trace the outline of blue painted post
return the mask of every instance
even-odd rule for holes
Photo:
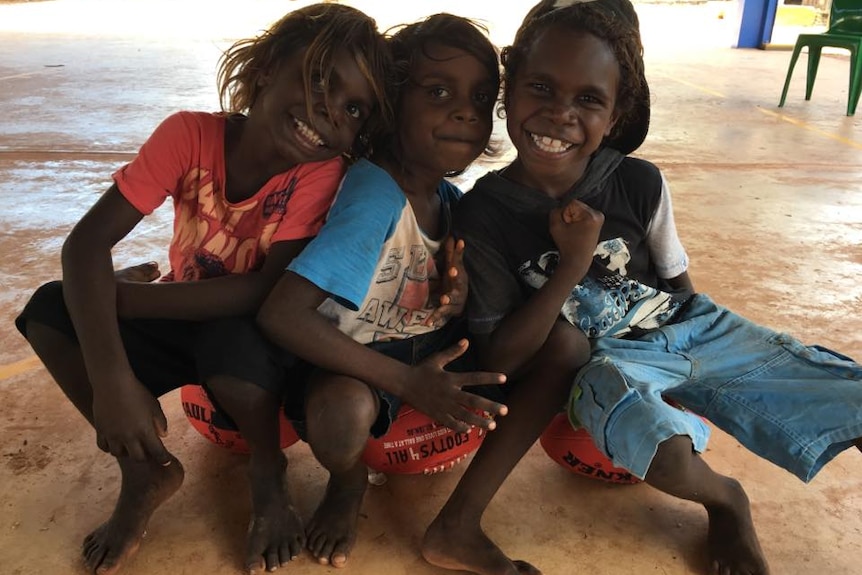
[[[779,0],[739,0],[739,34],[735,48],[761,48],[771,40],[772,30]]]

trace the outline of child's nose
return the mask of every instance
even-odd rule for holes
[[[552,103],[549,109],[550,116],[555,121],[561,123],[573,123],[577,121],[578,115],[576,107],[571,102],[561,101],[561,100]]]
[[[474,114],[464,113],[456,113],[454,116],[456,120],[463,122],[474,123],[478,121],[478,117]]]
[[[318,101],[316,101],[313,109],[317,117],[329,123],[334,127],[337,128],[343,120],[343,106],[337,97],[333,97],[325,98],[321,96]]]
[[[466,98],[461,98],[456,102],[456,106],[453,111],[452,116],[456,121],[472,123],[478,122],[480,112],[476,103],[472,99]]]

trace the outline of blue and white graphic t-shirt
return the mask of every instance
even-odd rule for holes
[[[341,331],[361,343],[407,338],[437,329],[423,324],[435,307],[438,298],[439,276],[436,260],[442,240],[429,238],[420,228],[410,204],[398,185],[385,170],[366,160],[361,160],[349,168],[323,228],[288,268],[330,294],[330,298],[320,306],[319,311],[334,322]],[[442,216],[450,229],[450,207],[462,195],[457,188],[443,180],[438,189],[441,200]]]
[[[678,304],[670,294],[628,278],[604,266],[601,261],[604,241],[598,247],[590,271],[572,291],[563,305],[561,315],[591,338],[606,336],[621,336],[635,329],[642,330],[654,329],[664,324],[677,309]],[[525,285],[538,289],[548,280],[559,260],[559,253],[555,250],[544,253],[535,261],[524,262],[518,270]],[[625,251],[625,243],[617,238],[608,241],[622,246]]]

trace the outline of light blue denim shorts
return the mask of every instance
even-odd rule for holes
[[[818,346],[806,346],[792,337],[761,327],[714,303],[709,297],[698,293],[671,324],[632,339],[602,338],[595,341],[591,360],[577,375],[568,405],[570,418],[584,426],[604,454],[639,478],[644,478],[660,443],[676,435],[690,436],[695,450],[703,453],[709,437],[709,428],[697,415],[703,416],[754,453],[787,470],[808,483],[824,465],[862,436],[862,367],[848,358]],[[663,397],[678,403],[684,411],[667,404]]]

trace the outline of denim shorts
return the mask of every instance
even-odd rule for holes
[[[617,464],[643,479],[660,443],[676,435],[689,435],[696,451],[704,452],[710,429],[697,415],[703,416],[754,453],[791,472],[805,482],[810,481],[824,465],[862,436],[862,367],[850,359],[820,346],[805,346],[796,339],[755,324],[718,305],[707,296],[698,293],[671,324],[631,339],[603,337],[595,341],[591,360],[577,375],[568,406],[570,419],[580,422],[593,437],[597,446]],[[681,405],[685,410],[676,409],[664,401],[663,396]]]

